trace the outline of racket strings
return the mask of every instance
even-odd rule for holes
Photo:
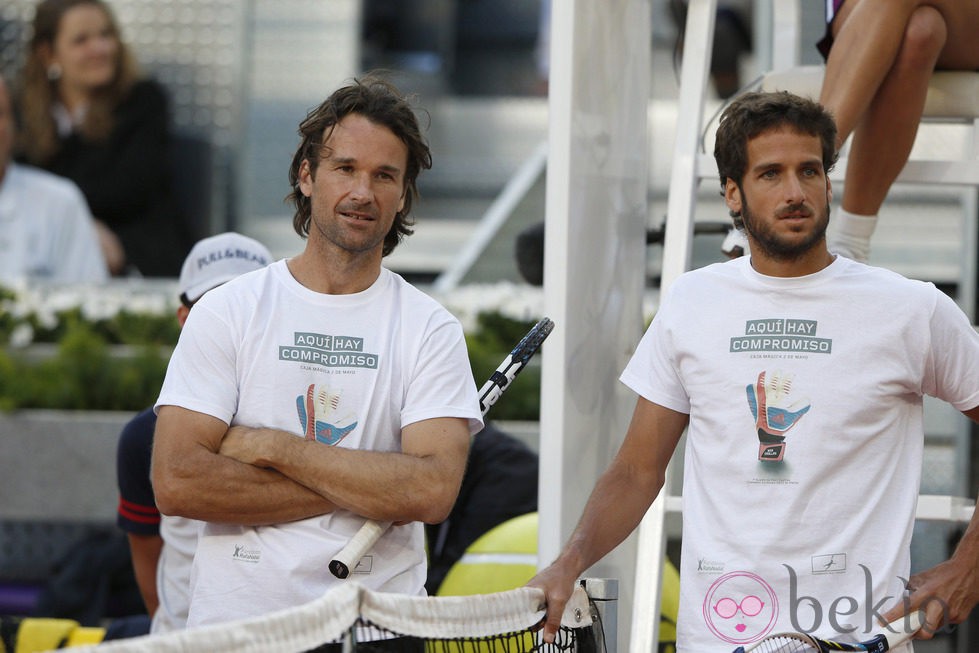
[[[745,650],[751,653],[824,653],[824,649],[816,642],[807,636],[790,634],[786,635],[774,635],[767,637],[753,646]]]

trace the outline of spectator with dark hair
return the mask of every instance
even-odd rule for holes
[[[108,5],[101,0],[42,0],[37,6],[24,70],[19,104],[23,122],[19,155],[27,162],[73,180],[82,191],[100,227],[100,239],[111,274],[137,273],[146,276],[176,276],[185,251],[184,237],[169,179],[170,141],[167,97],[159,83],[139,77],[134,57],[122,39],[118,25]]]

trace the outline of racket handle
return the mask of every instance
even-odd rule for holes
[[[373,520],[367,520],[361,528],[329,564],[329,569],[334,576],[341,579],[345,579],[363,556],[375,545],[381,536],[391,524],[390,522],[380,522]]]
[[[481,413],[484,418],[488,410],[497,400],[513,379],[526,364],[554,328],[554,323],[546,317],[540,320],[521,340],[500,365],[490,378],[479,391]],[[376,543],[392,522],[381,523],[368,519],[363,526],[329,564],[330,571],[336,578],[343,579],[348,577],[351,570],[357,563]]]
[[[888,650],[912,638],[915,633],[922,627],[924,614],[917,610],[889,624],[888,624],[884,632],[888,646]]]
[[[923,613],[920,611],[916,611],[908,615],[908,632],[915,633],[920,630],[923,624]]]

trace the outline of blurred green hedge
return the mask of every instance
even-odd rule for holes
[[[75,321],[65,326],[53,355],[40,355],[30,350],[5,350],[0,353],[0,410],[31,408],[82,410],[141,410],[155,402],[164,377],[171,346],[148,344],[137,345],[122,352],[110,345],[105,336],[90,325],[79,321]]]
[[[6,346],[0,352],[0,410],[35,408],[80,410],[141,410],[155,402],[164,377],[169,356],[179,334],[173,315],[142,315],[121,311],[111,319],[86,321],[76,309],[59,314],[56,325],[45,328],[36,320],[28,320],[32,330],[32,346],[17,348]],[[480,387],[535,321],[519,321],[491,311],[477,316],[477,329],[465,335],[476,384]],[[535,358],[490,411],[489,417],[498,420],[539,420],[540,358]],[[17,325],[7,315],[0,314],[0,338],[8,344]],[[37,343],[52,343],[53,351],[38,352]]]

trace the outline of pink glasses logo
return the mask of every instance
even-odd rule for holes
[[[743,598],[740,603],[731,598],[726,597],[719,600],[713,607],[716,614],[724,619],[730,619],[736,616],[739,610],[747,617],[753,617],[759,615],[766,604],[759,597],[750,595]]]
[[[703,613],[707,627],[720,639],[731,644],[746,644],[757,640],[770,632],[775,625],[778,615],[778,600],[772,587],[760,577],[749,572],[738,571],[726,574],[715,581],[706,594],[703,605]]]

